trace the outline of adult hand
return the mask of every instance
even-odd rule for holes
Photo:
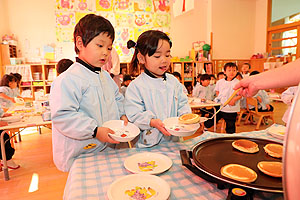
[[[114,131],[106,127],[98,127],[97,130],[96,138],[100,141],[104,143],[106,142],[110,143],[117,144],[120,142],[116,141],[109,136],[109,132],[110,133],[114,134]]]
[[[167,136],[171,136],[171,134],[165,129],[165,125],[163,123],[160,119],[151,119],[150,124],[150,126],[156,128],[165,135]]]
[[[249,97],[254,96],[259,90],[254,79],[251,77],[247,78],[246,78],[237,83],[233,89],[236,90],[240,88],[242,88],[240,92],[237,94],[242,96]]]
[[[126,115],[123,115],[119,118],[124,121],[124,125],[127,126],[128,122],[128,119]]]

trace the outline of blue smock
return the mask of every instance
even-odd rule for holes
[[[118,87],[107,72],[103,70],[98,73],[92,71],[78,62],[76,62],[66,71],[56,78],[52,85],[50,93],[50,102],[52,125],[53,158],[55,164],[59,170],[68,172],[75,158],[82,154],[103,150],[106,146],[106,144],[93,137],[94,131],[96,127],[101,127],[103,123],[107,121],[120,119],[120,116],[125,115],[123,104],[124,97],[119,92],[119,88]]]
[[[152,78],[143,72],[143,73],[130,83],[126,91],[124,107],[126,114],[129,120],[139,127],[142,131],[136,147],[150,147],[159,143],[163,139],[173,140],[174,136],[169,137],[165,136],[159,131],[156,128],[150,127],[150,119],[159,119],[162,121],[170,117],[175,117],[191,112],[190,106],[188,104],[188,99],[186,95],[183,91],[183,86],[172,74],[166,74],[166,81],[162,78]]]

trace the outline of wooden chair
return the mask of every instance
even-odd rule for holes
[[[240,109],[240,112],[238,112],[238,119],[236,125],[237,126],[241,125],[240,124],[240,120],[241,122],[242,117],[247,111],[247,109]]]
[[[258,104],[257,99],[253,97],[250,97],[246,99],[246,105],[248,113],[247,117],[246,118],[245,124],[247,124],[250,117],[256,116],[260,118],[259,119],[256,126],[255,130],[259,130],[259,128],[263,118],[266,117],[270,117],[274,124],[275,122],[274,117],[274,113],[273,111],[269,112],[259,112],[258,109]],[[250,105],[254,106],[255,109],[250,111],[249,106]]]

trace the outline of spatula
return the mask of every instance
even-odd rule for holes
[[[214,118],[217,114],[217,113],[221,111],[221,109],[227,105],[228,105],[228,104],[236,95],[241,89],[241,88],[238,89],[233,92],[233,93],[227,100],[218,110],[219,111],[216,111],[212,117],[208,118],[202,120],[201,122],[205,122],[206,121]]]

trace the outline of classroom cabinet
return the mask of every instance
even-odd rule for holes
[[[52,63],[48,64],[35,64],[13,65],[9,65],[5,66],[5,73],[20,73],[22,76],[22,80],[20,86],[20,91],[21,93],[26,90],[28,92],[23,93],[26,97],[32,99],[36,99],[37,94],[38,95],[42,95],[49,94],[50,92],[51,85],[54,79],[57,75],[56,68],[56,63]]]

